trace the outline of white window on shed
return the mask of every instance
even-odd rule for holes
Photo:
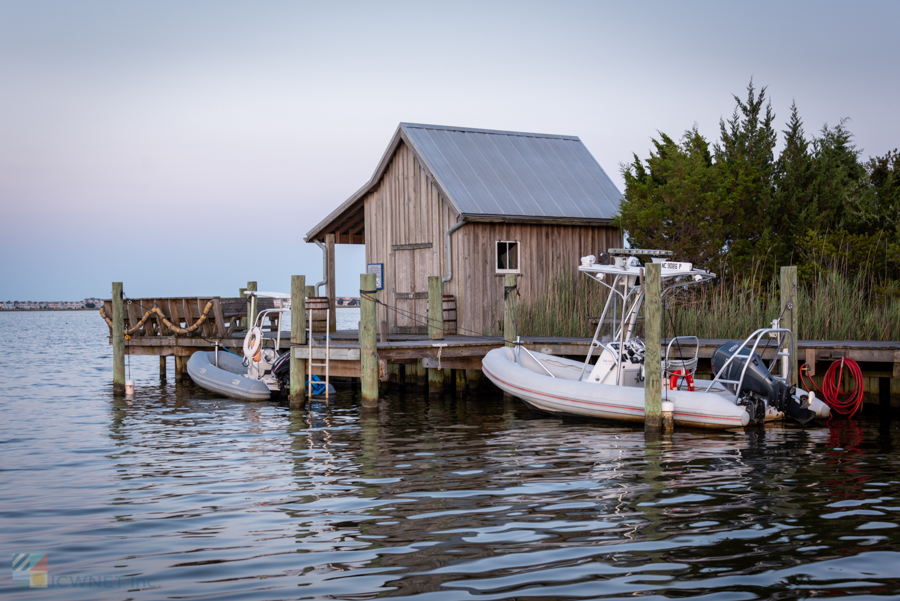
[[[519,256],[518,241],[498,241],[496,247],[496,273],[519,273]]]

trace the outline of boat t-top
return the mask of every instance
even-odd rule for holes
[[[538,410],[554,414],[638,422],[644,421],[645,343],[635,333],[644,302],[642,260],[661,264],[662,300],[679,289],[712,281],[716,274],[673,259],[671,250],[611,249],[598,258],[592,255],[582,258],[578,270],[608,290],[608,296],[584,362],[528,350],[523,344],[491,350],[483,359],[483,372],[494,384]],[[744,341],[730,341],[714,351],[712,359],[713,379],[696,378],[700,342],[697,336],[679,336],[669,339],[662,362],[663,402],[670,402],[675,425],[709,428],[733,428],[788,418],[802,424],[829,417],[829,407],[812,393],[791,385],[793,333],[775,320],[770,327],[757,329]],[[771,345],[775,347],[774,358],[767,366],[758,352]]]

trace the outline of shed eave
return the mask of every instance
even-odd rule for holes
[[[605,218],[585,218],[542,216],[512,215],[488,214],[473,214],[469,213],[459,216],[463,220],[476,223],[503,223],[540,224],[571,225],[584,225],[588,226],[609,225],[613,225],[614,220]]]

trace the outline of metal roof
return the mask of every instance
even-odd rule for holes
[[[617,212],[622,195],[578,137],[401,123],[400,127],[413,148],[427,166],[447,196],[447,200],[463,215],[484,215],[611,220]]]
[[[370,181],[308,233],[306,239],[310,241],[321,237],[329,226],[339,219],[346,220],[349,211],[360,212],[355,206],[380,180],[401,141],[407,143],[429,173],[445,199],[461,217],[475,220],[510,219],[593,222],[610,222],[616,214],[622,195],[578,137],[406,123],[401,123]]]

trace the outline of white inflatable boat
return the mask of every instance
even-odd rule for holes
[[[609,289],[610,293],[584,363],[531,351],[520,345],[492,350],[482,360],[484,374],[498,387],[536,409],[554,414],[637,422],[644,421],[644,343],[633,335],[643,301],[641,255],[662,263],[663,297],[681,287],[712,280],[714,274],[693,268],[692,264],[670,261],[671,251],[659,251],[611,249],[612,265],[603,254],[599,264],[593,256],[583,258],[579,270]],[[698,362],[699,340],[693,336],[674,337],[668,344],[663,362],[663,402],[669,402],[675,425],[708,428],[733,428],[788,418],[801,423],[829,417],[829,408],[812,393],[789,385],[791,360],[791,332],[774,324],[772,328],[759,329],[743,342],[729,342],[715,351],[711,362],[716,375],[713,380],[694,379]],[[775,343],[775,357],[767,368],[758,352],[771,342]],[[599,348],[599,358],[591,365],[592,353]],[[605,324],[609,325],[610,336],[602,336]]]

